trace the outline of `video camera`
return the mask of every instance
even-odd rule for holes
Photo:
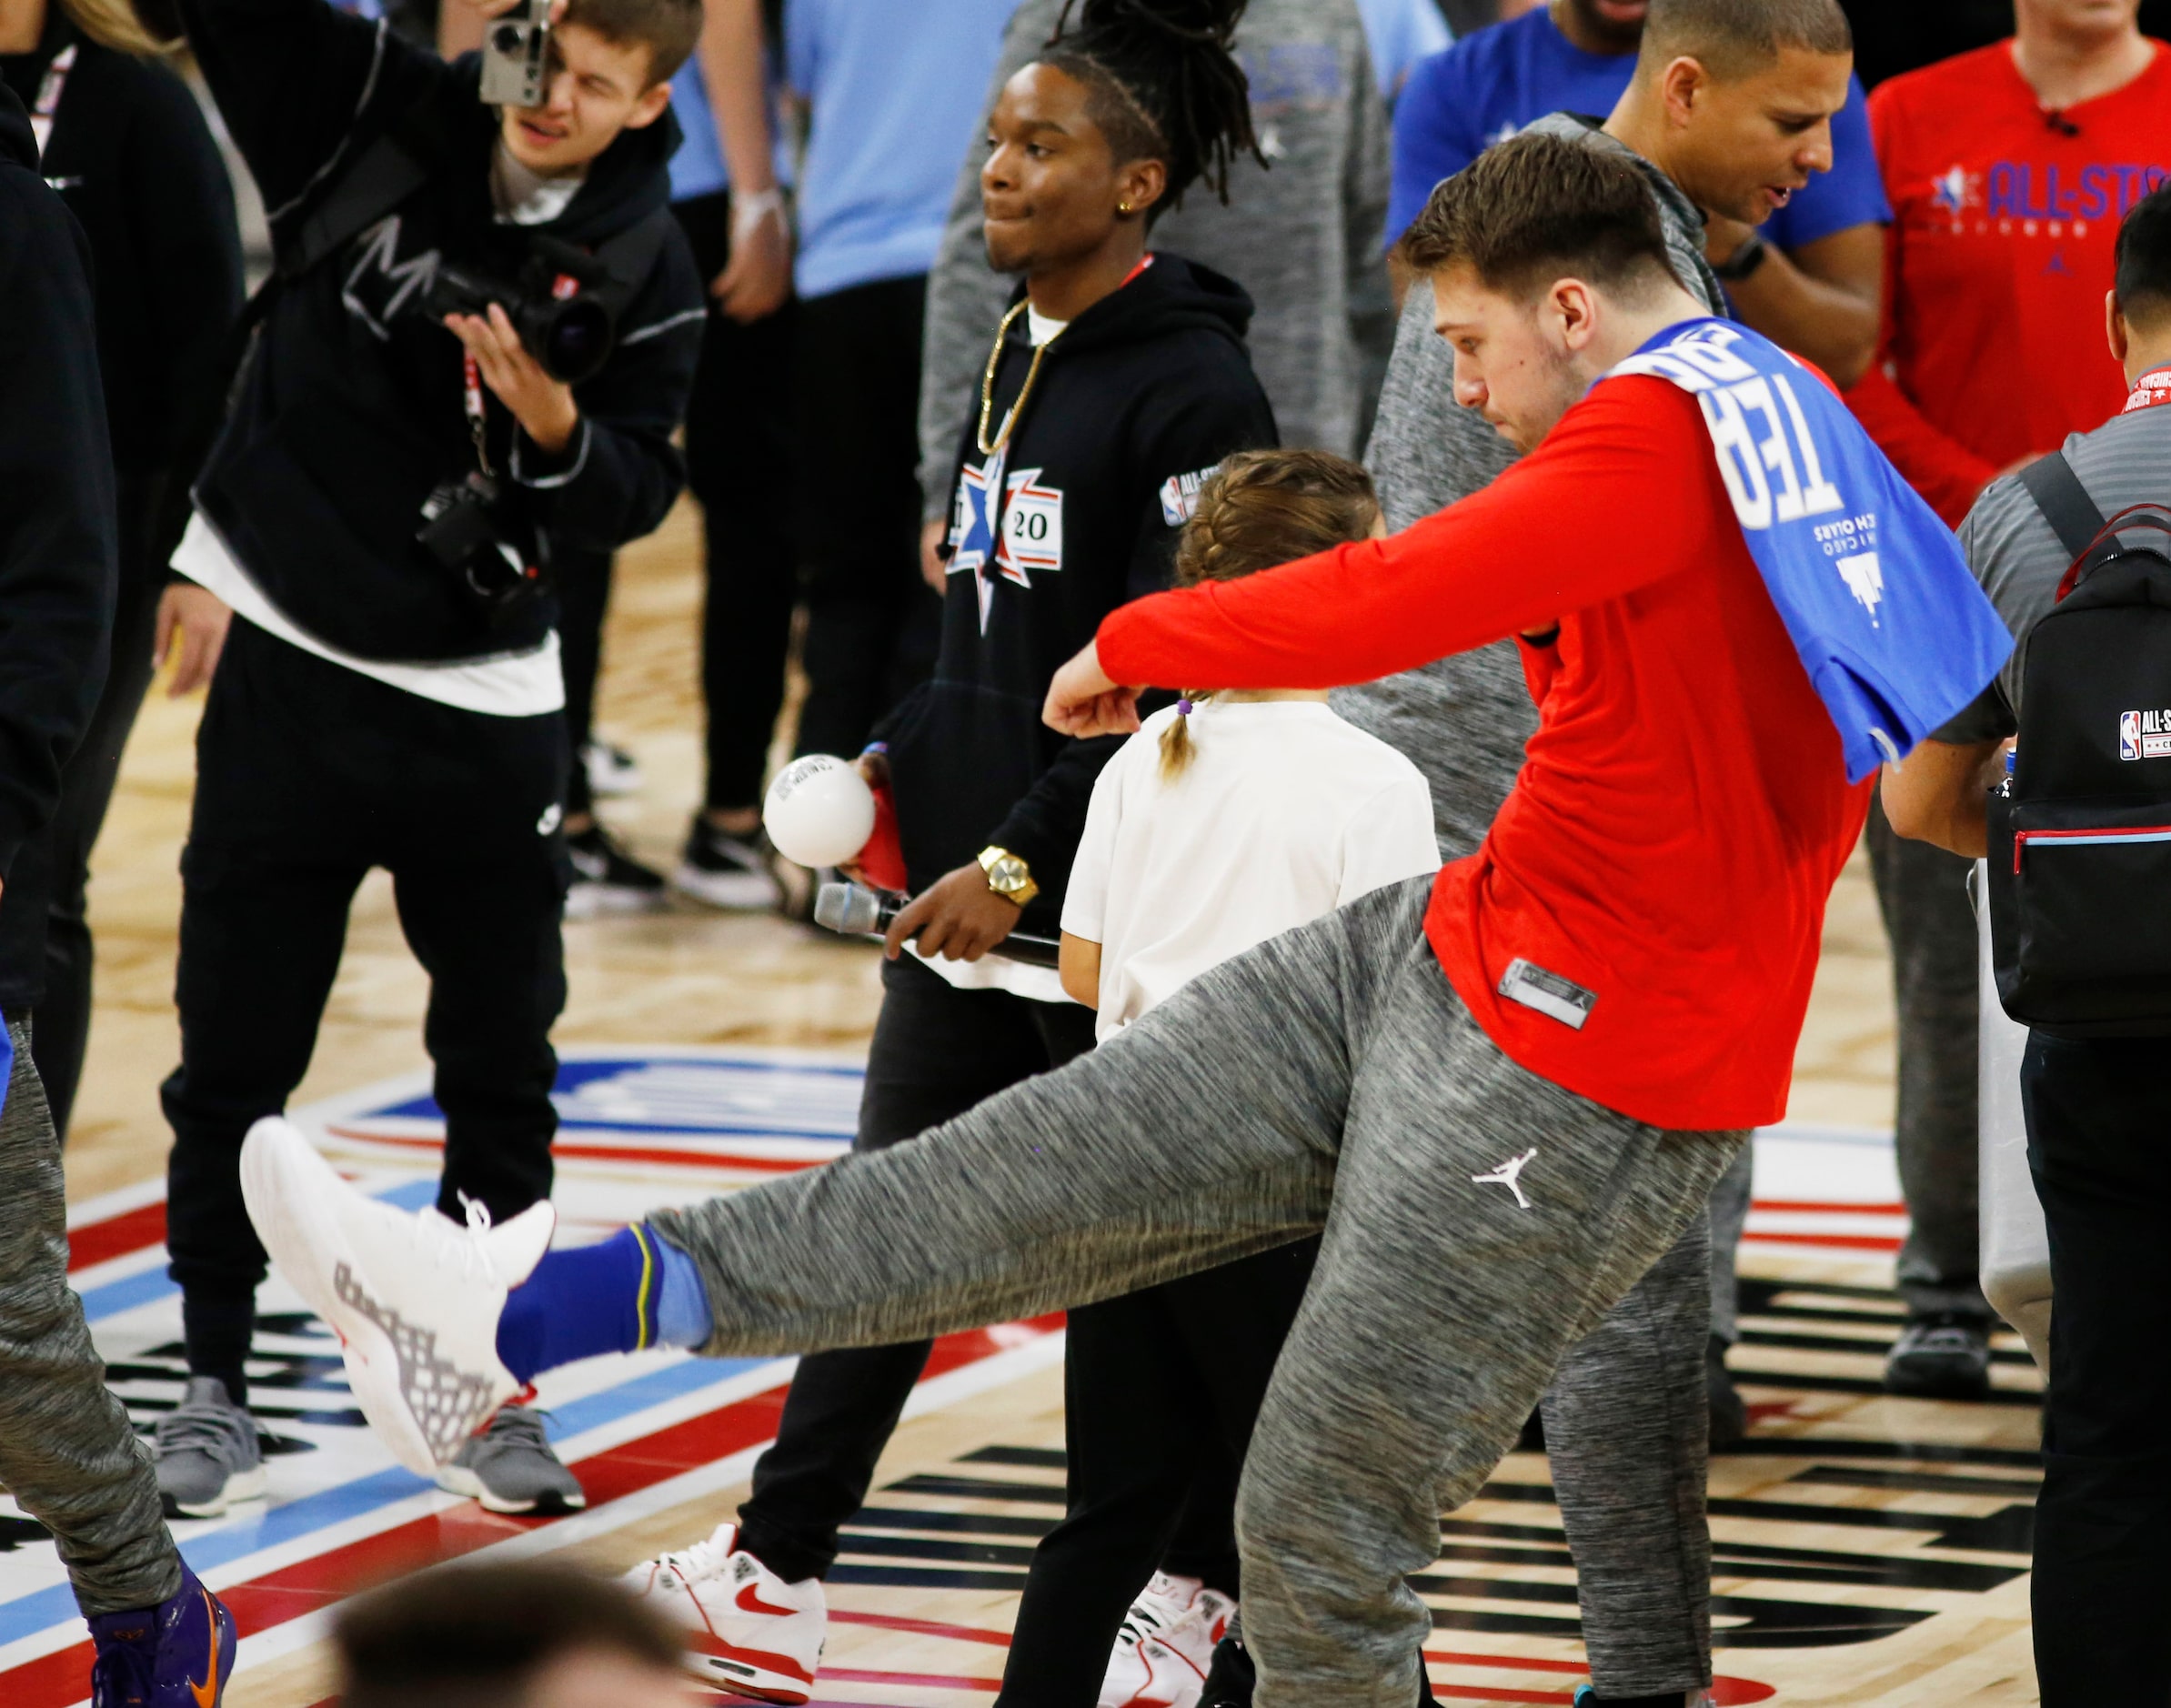
[[[572,246],[538,235],[517,277],[508,280],[439,262],[428,286],[409,297],[410,312],[438,321],[449,314],[485,316],[492,302],[503,306],[522,343],[552,378],[569,385],[585,381],[601,369],[615,347],[615,312],[592,288],[602,275],[593,256]]]

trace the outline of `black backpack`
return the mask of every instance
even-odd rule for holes
[[[2020,478],[2073,558],[2052,609],[2027,636],[2014,769],[1989,802],[1988,888],[1995,977],[2002,1007],[2015,1020],[2057,1038],[2171,1035],[2171,507],[2146,503],[2106,520],[2061,453],[2031,464]]]

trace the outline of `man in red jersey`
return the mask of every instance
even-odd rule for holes
[[[1893,207],[1882,358],[1847,397],[1881,447],[1951,526],[1957,527],[1987,481],[2102,422],[2125,397],[2117,367],[2105,357],[2099,331],[2120,220],[2171,168],[2171,57],[2136,28],[2137,0],[2017,0],[2015,36],[1887,81],[1872,94],[1869,116]],[[1908,1316],[1886,1364],[1885,1385],[1895,1392],[1960,1400],[1989,1393],[1991,1311],[1980,1291],[1977,1193],[1977,942],[1964,861],[1931,845],[1895,839],[1880,811],[1873,813],[1867,839],[1881,910],[1892,942],[1898,1026],[1897,1161],[1911,1222],[1897,1273]]]
[[[1474,1496],[1571,1346],[1677,1241],[1755,1125],[1782,1112],[1830,886],[1858,834],[1867,795],[1784,619],[1765,558],[1781,522],[1818,528],[1812,592],[1935,646],[1975,620],[1996,629],[1996,655],[1917,709],[1929,718],[1973,695],[2010,646],[1948,539],[1812,377],[1761,339],[1754,351],[1787,370],[1695,397],[1661,366],[1693,336],[1710,373],[1754,336],[1710,320],[1672,272],[1655,205],[1634,161],[1553,136],[1503,143],[1441,188],[1408,243],[1457,356],[1458,394],[1532,454],[1486,489],[1403,532],[1221,586],[1142,599],[1101,623],[1099,642],[1057,676],[1049,721],[1072,734],[1136,727],[1133,683],[1327,686],[1519,634],[1542,717],[1526,767],[1479,853],[1431,878],[1392,886],[1211,970],[1084,1058],[1000,1093],[919,1140],[648,1220],[665,1293],[690,1284],[703,1309],[681,1341],[713,1354],[889,1341],[1121,1292],[1323,1230],[1321,1261],[1260,1418],[1240,1500],[1246,1630],[1263,1708],[1398,1708],[1419,1700],[1426,1609],[1407,1580],[1436,1556],[1441,1512]],[[486,1409],[516,1385],[487,1353],[508,1297],[549,1300],[578,1279],[577,1253],[498,1261],[490,1236],[400,1215],[346,1187],[298,1135],[268,1128],[251,1140],[251,1213],[289,1279],[343,1331],[371,1420],[397,1439],[456,1390]],[[1939,568],[1906,542],[1916,515],[1976,614],[1918,597]],[[367,1360],[388,1327],[434,1355],[417,1377]],[[640,1300],[628,1290],[602,1314],[624,1318],[605,1351],[639,1343]],[[1896,708],[1944,656],[1881,677]],[[1804,416],[1849,434],[1814,446]],[[1704,1404],[1694,1368],[1674,1402]]]

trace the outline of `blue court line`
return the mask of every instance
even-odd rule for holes
[[[170,1280],[163,1265],[116,1280],[79,1293],[86,1320],[94,1322],[178,1292],[178,1286]],[[438,1188],[436,1180],[423,1179],[400,1183],[375,1196],[381,1201],[401,1209],[413,1210],[436,1201]]]
[[[282,1503],[266,1507],[256,1515],[188,1540],[181,1551],[199,1575],[247,1556],[368,1513],[435,1487],[431,1482],[397,1466]],[[749,1358],[716,1360],[688,1359],[551,1410],[548,1434],[560,1440],[623,1419],[647,1408],[727,1381],[771,1360]],[[65,1582],[0,1603],[0,1646],[80,1618],[72,1592]]]

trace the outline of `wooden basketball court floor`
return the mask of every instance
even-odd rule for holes
[[[2025,1579],[2040,1385],[2016,1338],[2001,1339],[1994,1401],[1966,1407],[1884,1397],[1875,1378],[1900,1315],[1889,1282],[1901,1222],[1890,1155],[1892,1024],[1882,937],[1859,859],[1835,897],[1788,1127],[1762,1137],[1737,1371],[1756,1417],[1750,1446],[1713,1464],[1719,1702],[1916,1705],[2033,1703]],[[500,1519],[406,1476],[357,1425],[329,1339],[275,1281],[267,1291],[251,1376],[273,1437],[273,1499],[176,1532],[193,1562],[235,1607],[247,1638],[228,1700],[236,1708],[299,1708],[330,1694],[325,1613],[355,1587],[444,1558],[550,1551],[608,1570],[697,1538],[730,1512],[775,1418],[789,1362],[648,1358],[560,1371],[545,1387],[561,1448],[592,1493],[587,1513],[549,1522]],[[574,1239],[656,1203],[740,1186],[829,1156],[844,1142],[878,990],[871,954],[779,922],[683,908],[653,917],[570,925],[559,1203]],[[944,1342],[847,1542],[832,1587],[833,1631],[817,1702],[837,1708],[957,1708],[990,1700],[1029,1548],[1060,1509],[1060,1324],[1013,1324]],[[146,1428],[178,1394],[178,1309],[161,1270],[163,1128],[155,1089],[174,1060],[173,942],[196,704],[157,700],[146,708],[95,869],[99,1002],[69,1161],[75,1270],[117,1388]],[[1564,1704],[1583,1677],[1572,1577],[1542,1455],[1516,1454],[1445,1528],[1442,1556],[1417,1585],[1435,1613],[1430,1672],[1445,1702]],[[425,984],[403,947],[381,877],[366,888],[298,1114],[345,1167],[398,1203],[427,1201],[437,1128],[418,1037]],[[695,533],[685,512],[621,561],[599,721],[637,753],[648,775],[641,797],[606,809],[641,854],[668,864],[699,788]],[[49,1542],[0,1498],[0,1702],[17,1708],[77,1703],[85,1695],[85,1655]]]

